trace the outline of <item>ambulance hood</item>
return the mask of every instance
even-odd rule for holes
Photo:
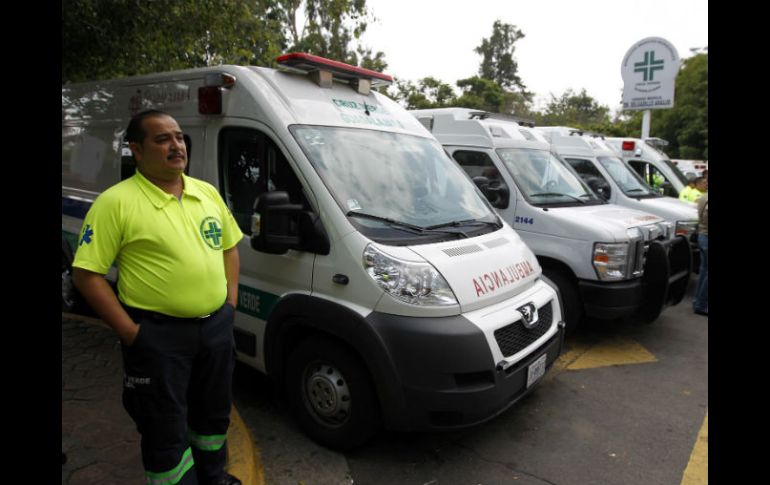
[[[539,218],[535,213],[533,217],[535,224],[528,226],[525,230],[549,234],[564,234],[575,240],[589,240],[605,242],[618,242],[627,241],[629,237],[627,232],[629,228],[653,225],[664,221],[661,217],[651,214],[611,204],[593,206],[554,208],[549,208],[548,218]]]
[[[542,271],[534,254],[515,232],[505,223],[501,230],[475,238],[408,247],[409,249],[429,262],[440,272],[454,292],[463,312],[470,311],[487,306],[512,297],[531,287]]]
[[[662,217],[669,221],[690,221],[697,220],[697,212],[696,205],[689,202],[685,202],[671,197],[660,197],[662,198],[642,199],[640,201],[644,210]]]

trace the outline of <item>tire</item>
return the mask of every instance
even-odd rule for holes
[[[569,335],[573,334],[578,327],[583,318],[583,308],[575,282],[561,271],[543,268],[543,274],[558,288],[561,297],[560,301],[565,325],[565,333]]]
[[[364,443],[374,436],[381,426],[380,411],[372,383],[363,362],[341,343],[326,337],[310,337],[300,342],[290,355],[286,375],[286,392],[291,409],[304,431],[314,440],[324,446],[340,450],[351,449]]]

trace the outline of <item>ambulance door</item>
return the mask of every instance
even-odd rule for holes
[[[250,127],[234,126],[223,128],[218,134],[219,190],[245,236],[239,244],[240,264],[239,294],[236,321],[236,347],[240,358],[260,370],[265,371],[262,342],[267,318],[280,297],[290,292],[310,293],[314,259],[315,255],[309,252],[290,250],[281,255],[268,254],[254,250],[250,245],[251,227],[251,218],[255,201],[261,194],[270,191],[286,191],[292,203],[310,207],[304,195],[300,181],[275,141],[262,130]]]

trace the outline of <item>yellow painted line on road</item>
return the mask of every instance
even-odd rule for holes
[[[708,412],[707,410],[703,423],[699,432],[689,461],[682,478],[681,485],[708,485]]]
[[[620,365],[656,362],[657,358],[636,341],[623,337],[611,337],[593,346],[581,355],[567,366],[567,370],[576,370]]]
[[[244,485],[265,485],[264,471],[259,450],[256,446],[250,431],[233,405],[230,418],[231,422],[227,434],[228,458],[227,472],[240,479]]]
[[[579,342],[573,345],[571,350],[562,355],[555,364],[557,369],[578,370],[610,366],[656,362],[657,358],[640,344],[632,339],[621,337],[609,337],[601,342],[594,344]]]

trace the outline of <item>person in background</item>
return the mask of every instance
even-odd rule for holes
[[[124,371],[123,404],[141,435],[142,459],[148,484],[179,485],[241,485],[239,480],[226,472],[226,437],[232,405],[232,374],[235,363],[233,325],[238,292],[239,260],[237,245],[243,235],[215,187],[183,174],[189,160],[183,134],[176,120],[164,112],[149,110],[133,116],[125,133],[138,168],[134,175],[99,194],[85,218],[73,264],[74,284],[97,314],[117,333],[121,340]],[[117,296],[103,277],[115,261],[120,274]]]
[[[696,202],[707,190],[707,180],[702,176],[696,178],[685,187],[681,192],[678,199],[685,201],[690,202]]]
[[[708,316],[708,191],[696,201],[698,211],[698,245],[700,249],[700,264],[699,275],[693,303],[693,310],[695,314]]]

